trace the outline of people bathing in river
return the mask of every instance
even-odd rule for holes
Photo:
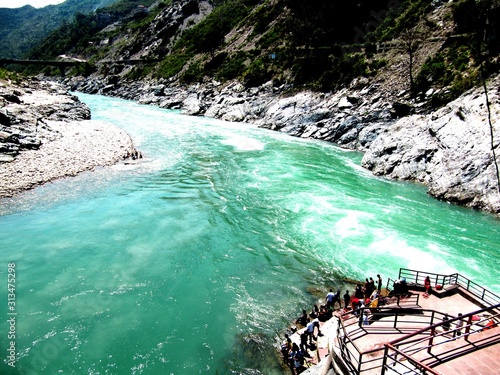
[[[126,159],[131,158],[134,160],[138,159],[142,159],[143,157],[142,153],[135,148],[131,149],[133,150],[128,151],[124,158]]]

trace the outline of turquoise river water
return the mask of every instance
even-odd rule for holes
[[[10,199],[0,200],[1,302],[0,342],[2,374],[277,374],[284,373],[272,347],[303,307],[309,309],[319,299],[311,290],[343,286],[343,278],[362,279],[380,273],[384,279],[396,278],[400,267],[443,273],[458,272],[499,293],[498,269],[500,262],[500,222],[495,217],[431,199],[422,186],[379,179],[360,167],[361,155],[322,142],[302,140],[248,125],[184,116],[179,113],[117,99],[78,94],[92,109],[93,118],[112,122],[126,130],[146,157],[140,164],[121,164],[51,183]],[[15,367],[9,366],[10,332],[15,334]],[[7,294],[15,294],[15,315],[9,315]],[[15,290],[8,291],[8,279],[15,272]]]

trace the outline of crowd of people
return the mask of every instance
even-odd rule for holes
[[[381,274],[377,274],[377,282],[371,277],[365,279],[364,287],[359,283],[355,286],[354,294],[349,301],[349,307],[353,310],[357,310],[364,307],[376,307],[379,298],[382,290],[382,279],[380,275]],[[345,305],[347,308],[347,295],[344,296]]]
[[[316,350],[317,338],[323,335],[320,329],[320,322],[325,322],[332,318],[334,312],[339,310],[343,313],[352,310],[356,312],[361,308],[370,306],[371,302],[377,299],[380,294],[382,287],[382,277],[377,273],[377,282],[371,277],[367,278],[363,287],[359,282],[351,295],[348,289],[342,297],[340,288],[335,291],[331,288],[325,297],[325,303],[318,306],[316,303],[309,312],[303,308],[301,315],[296,319],[295,324],[292,328],[293,333],[298,332],[300,339],[300,343],[298,344],[292,341],[288,334],[285,335],[285,339],[281,346],[281,351],[283,356],[283,360],[288,364],[293,374],[300,374],[306,367],[307,362],[311,360],[311,355],[308,350]]]
[[[352,293],[347,289],[342,297],[340,289],[335,290],[329,289],[324,298],[324,304],[315,304],[309,312],[303,308],[301,315],[295,321],[295,325],[291,327],[293,333],[297,332],[298,338],[294,338],[295,342],[287,334],[281,348],[283,358],[294,374],[299,374],[306,369],[307,363],[313,361],[312,352],[317,349],[317,339],[322,335],[320,322],[325,322],[332,318],[334,313],[343,318],[355,315],[359,320],[359,324],[370,324],[370,314],[381,305],[385,304],[391,295],[402,296],[412,295],[404,277],[393,282],[391,293],[386,289],[382,290],[382,278],[378,273],[376,279],[370,277],[366,278],[364,283],[357,283]],[[484,318],[475,315],[466,319],[462,318],[462,313],[458,313],[457,318],[448,314],[443,315],[440,334],[450,337],[457,338],[463,335],[468,336],[472,321],[483,327],[481,330],[487,330],[499,325],[492,317],[488,316]],[[423,297],[428,299],[433,290],[429,275],[424,280],[424,290]],[[434,285],[435,290],[440,290],[441,285]],[[462,332],[465,324],[465,334]]]

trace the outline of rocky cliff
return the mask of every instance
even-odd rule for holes
[[[72,89],[113,95],[165,108],[181,109],[186,115],[204,115],[228,121],[246,122],[299,137],[312,138],[333,142],[344,148],[366,152],[362,165],[378,175],[423,183],[429,187],[429,194],[440,199],[495,213],[500,213],[500,199],[498,179],[492,149],[499,153],[500,135],[500,107],[497,77],[488,82],[488,91],[492,128],[489,124],[485,95],[481,87],[471,90],[441,109],[425,114],[409,114],[421,105],[417,102],[401,102],[378,84],[365,79],[356,80],[348,87],[333,93],[322,93],[303,91],[291,94],[290,87],[282,86],[274,87],[271,82],[258,87],[247,89],[238,82],[223,84],[216,82],[183,87],[160,81],[109,85],[105,80],[80,78],[68,79],[64,82]]]
[[[23,150],[38,149],[44,141],[54,139],[55,135],[46,125],[46,120],[59,121],[76,121],[90,119],[90,111],[87,106],[57,84],[32,78],[17,84],[5,81],[0,83],[0,162],[11,161]]]
[[[310,3],[285,0],[256,1],[252,0],[235,1],[181,0],[155,3],[138,19],[115,22],[92,36],[92,43],[83,50],[63,51],[92,61],[95,70],[88,76],[74,76],[63,81],[70,90],[116,96],[166,108],[181,109],[185,114],[210,116],[228,121],[246,122],[299,137],[326,140],[345,148],[365,152],[364,166],[376,174],[427,184],[431,195],[444,200],[499,213],[492,149],[497,147],[497,95],[491,90],[492,125],[486,124],[487,113],[483,95],[479,89],[468,92],[454,102],[449,102],[477,83],[481,72],[491,74],[498,70],[498,41],[495,37],[500,7],[492,3],[483,9],[470,0],[452,2],[424,0],[415,2],[360,1],[354,9],[352,3],[324,1]],[[490,87],[497,85],[498,79],[492,79]]]
[[[488,83],[488,107],[486,96],[482,87],[473,89],[440,109],[426,116],[414,115],[402,118],[384,131],[374,140],[363,159],[362,165],[377,174],[396,179],[422,182],[429,187],[429,194],[440,199],[496,213],[500,213],[500,178],[498,170],[500,147],[500,119],[499,76]]]

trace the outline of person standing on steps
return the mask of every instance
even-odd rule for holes
[[[443,330],[445,331],[449,331],[451,327],[451,325],[449,321],[449,318],[447,314],[445,314],[442,320],[443,324],[442,325]]]
[[[430,294],[431,290],[431,283],[430,278],[431,277],[427,276],[424,282],[425,292],[425,293]]]
[[[371,276],[369,279],[370,293],[370,297],[371,295],[375,290],[375,282]]]
[[[346,292],[343,297],[344,301],[344,307],[347,309],[348,308],[350,304],[351,296],[350,297],[349,292],[347,289]]]
[[[371,294],[370,287],[370,283],[368,279],[369,278],[366,278],[363,290],[364,292],[364,296],[365,298],[369,298]]]
[[[333,293],[332,289],[330,289],[326,296],[326,308],[328,309],[332,308],[333,310],[333,307],[335,299],[335,293]]]
[[[361,284],[358,283],[356,286],[355,291],[355,298],[361,299],[362,297],[363,299],[363,294]]]
[[[458,316],[460,319],[456,321],[456,334],[457,336],[461,336],[462,332],[461,333],[462,329],[464,323],[462,319],[461,320],[462,314],[463,313],[459,313]]]
[[[382,279],[380,275],[381,274],[377,274],[377,291],[380,296],[382,285]]]

